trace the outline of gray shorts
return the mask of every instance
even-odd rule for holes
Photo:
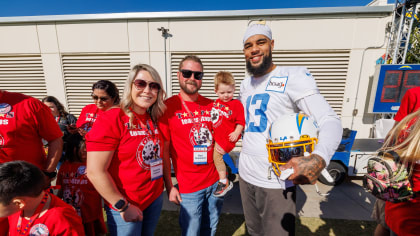
[[[271,189],[263,188],[250,184],[239,177],[240,190],[246,225],[250,235],[272,236],[285,235],[295,235],[296,202],[296,187],[290,187],[285,190],[281,189]]]

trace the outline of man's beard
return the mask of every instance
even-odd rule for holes
[[[265,75],[270,68],[272,64],[272,52],[270,51],[269,55],[263,57],[262,63],[259,66],[253,67],[251,63],[251,59],[248,59],[246,62],[246,66],[248,73],[249,73],[255,77],[259,77]]]
[[[196,82],[190,82],[186,83],[186,82],[184,83],[180,83],[180,86],[181,88],[186,94],[191,95],[196,94],[200,88],[200,86],[199,88]],[[197,87],[196,88],[192,90],[187,87],[188,84],[193,84]]]

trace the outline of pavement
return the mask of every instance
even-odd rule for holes
[[[297,187],[297,212],[300,217],[309,217],[329,219],[365,220],[372,220],[370,217],[373,207],[375,201],[375,197],[369,193],[365,192],[362,186],[362,181],[359,177],[358,179],[349,179],[337,186],[328,186],[321,183],[317,183],[319,189],[322,194],[329,194],[325,196],[318,194],[314,185],[302,185]],[[233,188],[225,197],[222,213],[239,214],[243,214],[239,188],[239,184],[236,179]],[[178,211],[180,207],[170,202],[169,203],[166,193],[164,195],[164,200],[163,209],[170,211]],[[176,181],[173,177],[173,182],[176,183]]]

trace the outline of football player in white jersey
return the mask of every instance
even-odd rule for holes
[[[305,67],[275,66],[272,61],[272,53],[274,46],[271,30],[268,26],[260,24],[253,24],[248,27],[243,39],[243,49],[245,57],[247,70],[250,75],[242,82],[240,92],[240,99],[245,109],[246,123],[239,163],[240,188],[246,223],[250,235],[294,235],[296,210],[296,188],[293,184],[313,184],[330,160],[341,140],[342,128],[340,119],[320,93],[312,76]],[[270,166],[266,145],[270,125],[277,118],[285,114],[296,113],[301,111],[312,117],[319,124],[319,141],[311,155],[292,158],[282,169],[294,168],[294,173],[285,181],[280,180],[275,174],[272,179],[267,178],[267,171]]]

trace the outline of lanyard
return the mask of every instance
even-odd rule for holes
[[[36,209],[33,216],[30,219],[22,232],[21,231],[23,214],[23,210],[22,210],[18,220],[17,226],[17,230],[18,234],[25,235],[34,222],[39,216],[48,199],[49,195],[46,191],[45,194],[40,203]]]
[[[150,119],[146,120],[146,125],[144,125],[142,121],[140,116],[135,112],[133,111],[131,107],[130,106],[130,110],[134,115],[136,119],[140,125],[142,130],[143,130],[149,133],[149,134],[152,138],[154,145],[156,145],[158,139],[154,131],[155,131],[156,127],[152,121]]]
[[[201,109],[199,104],[198,110],[199,108],[199,114],[198,119],[199,117],[199,122],[194,122],[193,115],[193,113],[191,112],[186,104],[182,98],[180,94],[178,94],[179,97],[185,110],[186,110],[189,116],[192,120],[194,124],[201,124]]]

